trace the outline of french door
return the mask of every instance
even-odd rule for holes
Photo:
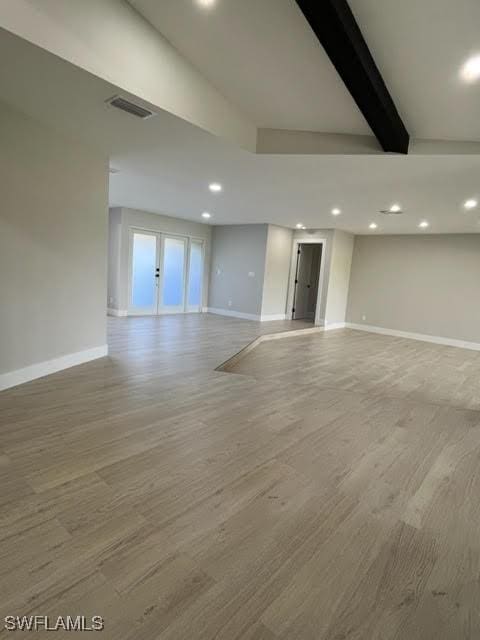
[[[153,314],[193,312],[201,310],[204,254],[203,241],[185,237],[132,229],[130,240],[130,268],[129,313],[133,315],[149,315]]]

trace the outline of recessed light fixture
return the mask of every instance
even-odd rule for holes
[[[222,191],[222,185],[218,183],[213,183],[209,184],[209,190],[212,192],[218,192]]]
[[[305,224],[304,226],[303,224],[301,227],[302,230],[305,230],[306,228]]]
[[[377,229],[378,227],[378,225],[376,223],[372,222],[369,226],[370,229]]]
[[[429,227],[429,223],[427,221],[423,221],[421,222],[420,222],[418,226],[420,227],[418,228],[427,228]]]
[[[332,215],[336,216],[341,214],[341,210],[338,208],[333,208],[331,212],[332,214]]]
[[[201,214],[203,218],[207,219],[211,218],[211,214],[208,212],[204,212]]]
[[[303,228],[303,224],[301,223],[297,223],[296,226],[297,229],[301,229]]]
[[[465,201],[464,206],[465,209],[470,210],[476,208],[478,204],[478,201],[475,199],[467,199],[469,200]]]
[[[474,55],[467,60],[464,64],[461,69],[461,75],[464,81],[471,83],[476,81],[480,79],[480,55]]]
[[[399,213],[401,210],[401,206],[398,204],[394,204],[390,207],[389,211],[392,213]]]
[[[215,5],[216,0],[195,0],[198,5],[203,8],[209,8]]]

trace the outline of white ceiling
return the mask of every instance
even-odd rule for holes
[[[199,8],[197,0],[130,0],[131,4],[148,20],[228,98],[242,110],[260,127],[357,134],[369,133],[369,128],[294,0],[217,0],[209,9]],[[350,0],[351,7],[400,113],[412,137],[442,140],[480,141],[480,85],[466,86],[459,78],[459,68],[469,55],[480,52],[480,1],[475,0]]]
[[[214,8],[201,9],[195,0],[128,0],[131,4],[154,26],[225,96],[242,110],[258,127],[288,129],[334,133],[369,134],[370,129],[294,0],[216,0]]]
[[[199,221],[201,211],[210,210],[214,224],[269,222],[292,227],[299,221],[310,227],[336,227],[358,233],[369,233],[368,225],[372,220],[380,224],[377,233],[417,233],[419,220],[428,219],[432,232],[479,232],[480,209],[467,213],[460,206],[465,199],[480,196],[480,156],[297,156],[254,155],[231,146],[182,120],[163,112],[145,122],[106,106],[103,101],[117,92],[117,88],[14,36],[0,30],[0,60],[15,60],[15,65],[0,65],[0,99],[23,111],[39,121],[84,143],[97,147],[111,157],[111,164],[121,171],[111,176],[110,204],[148,210]],[[396,218],[384,218],[377,211],[397,201],[405,208],[405,214]],[[216,196],[208,191],[208,183],[215,180],[223,183],[224,191]],[[337,219],[329,215],[332,206],[339,206],[343,212]]]
[[[350,6],[358,22],[372,54],[412,137],[448,140],[480,141],[480,83],[468,85],[461,78],[459,72],[465,60],[473,54],[480,53],[480,1],[475,0],[349,0]]]

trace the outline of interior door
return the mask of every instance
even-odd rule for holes
[[[297,262],[295,284],[295,289],[293,309],[292,315],[293,319],[302,319],[307,318],[308,312],[308,303],[311,285],[310,281],[312,268],[312,245],[306,244],[298,244]]]
[[[159,300],[159,312],[164,313],[180,313],[185,311],[186,268],[187,248],[187,238],[171,236],[162,236],[162,254],[160,273]]]
[[[158,234],[142,231],[133,231],[131,239],[131,279],[129,309],[129,313],[140,315],[156,314],[158,306],[158,291],[159,269],[158,259],[159,249],[159,243]]]

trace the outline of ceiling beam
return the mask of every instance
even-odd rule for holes
[[[384,151],[407,154],[409,145],[409,134],[404,125],[360,30],[353,14],[346,0],[295,0],[361,111]]]

